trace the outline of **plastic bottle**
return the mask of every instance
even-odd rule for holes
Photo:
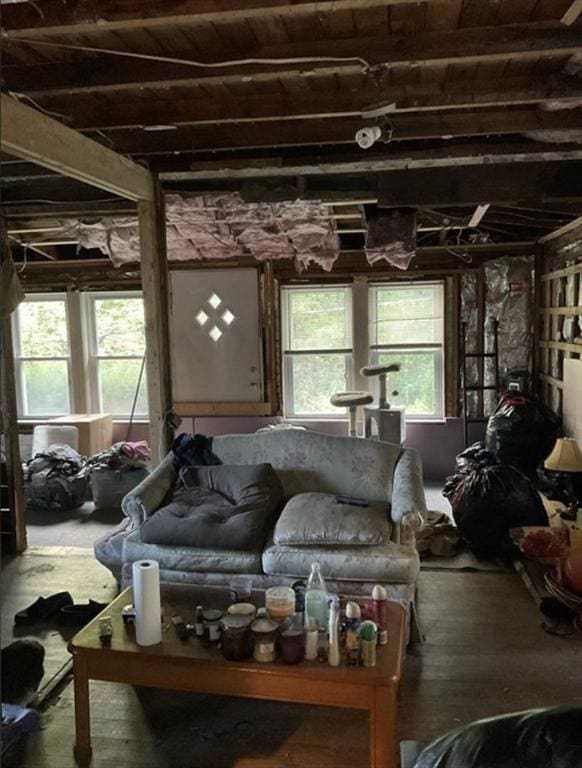
[[[346,636],[345,640],[346,662],[349,665],[358,665],[360,653],[360,638],[361,610],[359,605],[354,602],[347,602],[345,611],[346,617],[345,622]]]
[[[195,628],[195,633],[197,637],[201,638],[204,633],[203,616],[203,608],[200,604],[196,607],[195,622],[194,624]]]
[[[306,638],[305,659],[312,662],[318,658],[318,630],[316,620],[311,619],[306,622]]]
[[[335,594],[330,600],[329,611],[329,628],[328,632],[329,636],[328,661],[330,665],[334,667],[339,666],[340,662],[339,633],[339,621],[340,615],[339,598]]]
[[[372,592],[372,597],[374,609],[374,614],[378,628],[378,644],[383,645],[387,643],[388,639],[388,602],[386,589],[380,585],[375,585]]]
[[[320,630],[326,630],[328,623],[328,595],[326,585],[318,562],[313,562],[311,568],[311,572],[307,583],[307,587],[305,595],[305,619],[306,625],[311,618],[316,621]]]

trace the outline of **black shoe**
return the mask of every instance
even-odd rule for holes
[[[59,614],[59,624],[62,626],[83,626],[87,624],[107,607],[108,603],[101,603],[90,599],[87,604],[73,604],[62,607]]]
[[[45,622],[54,617],[62,608],[73,604],[73,599],[69,592],[58,592],[46,598],[40,597],[27,608],[15,613],[14,622],[15,626],[30,625]]]

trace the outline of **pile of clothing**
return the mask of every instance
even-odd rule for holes
[[[113,469],[122,471],[124,470],[138,468],[145,469],[151,458],[151,451],[146,441],[138,441],[136,442],[121,442],[115,443],[112,447],[93,456],[87,460],[86,466],[89,471],[96,469]]]
[[[72,509],[83,503],[85,496],[87,484],[86,460],[71,447],[64,444],[52,444],[44,452],[38,453],[23,465],[23,476],[25,483],[25,494],[27,505],[34,508],[43,509],[61,510]]]

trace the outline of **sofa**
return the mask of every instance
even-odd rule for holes
[[[405,515],[412,513],[426,517],[421,461],[417,451],[391,444],[363,438],[332,436],[299,429],[277,429],[249,434],[218,436],[213,439],[212,451],[223,465],[255,465],[269,463],[281,482],[284,507],[274,517],[260,544],[248,550],[208,548],[153,543],[142,540],[142,526],[171,496],[178,480],[178,472],[171,452],[143,482],[125,496],[122,503],[126,521],[95,543],[95,555],[124,586],[131,582],[132,562],[145,558],[159,561],[161,581],[228,586],[241,574],[253,576],[253,588],[259,589],[307,578],[313,561],[319,562],[329,589],[351,597],[369,596],[374,584],[384,584],[390,598],[399,602],[413,615],[414,599],[420,559],[415,547],[400,544],[401,524]],[[362,498],[370,502],[368,507],[339,504],[334,500],[337,495]]]

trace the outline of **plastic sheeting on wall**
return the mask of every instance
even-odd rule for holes
[[[533,283],[533,256],[516,256],[502,258],[486,262],[483,268],[485,277],[485,313],[484,352],[491,352],[494,346],[493,321],[498,320],[498,337],[500,385],[503,390],[509,370],[532,370],[532,305]],[[461,277],[461,320],[467,323],[467,352],[475,351],[477,334],[476,273],[466,273]],[[484,359],[484,384],[494,383],[494,364],[492,359]],[[467,373],[468,383],[476,383],[477,367],[475,359],[467,360]],[[484,392],[484,415],[491,412],[495,404],[495,395],[491,392]],[[468,393],[472,396],[467,398],[469,415],[475,416],[477,399],[474,393]]]
[[[330,271],[339,254],[339,238],[332,227],[327,206],[319,201],[297,201],[245,203],[237,192],[228,194],[196,195],[166,194],[166,224],[168,259],[172,261],[233,259],[249,255],[260,261],[278,259],[295,259],[299,268],[304,268],[313,262]],[[107,254],[115,266],[140,262],[138,223],[136,217],[105,217],[95,222],[69,220],[62,223],[77,234],[81,247],[96,248]]]

